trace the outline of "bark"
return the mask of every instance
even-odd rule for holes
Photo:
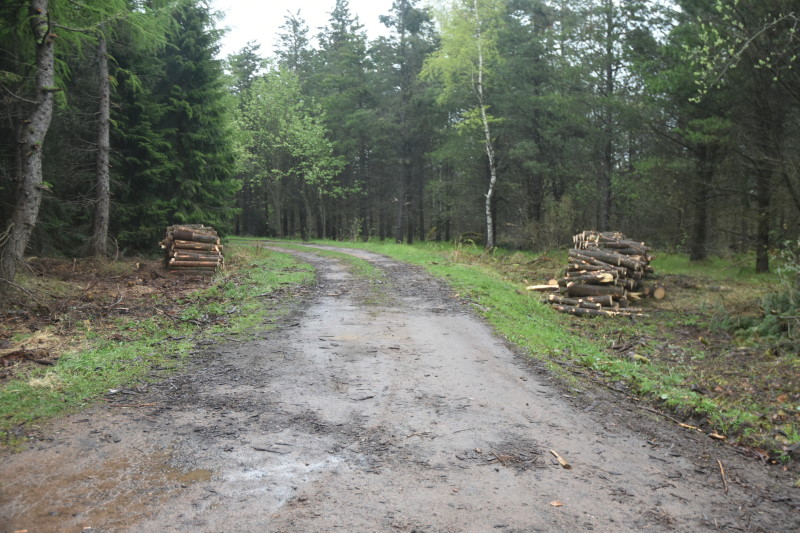
[[[714,170],[714,163],[713,148],[702,146],[697,149],[698,164],[699,168],[694,192],[695,215],[693,223],[692,237],[690,247],[690,261],[696,261],[707,259],[707,232],[710,188]]]
[[[605,140],[603,151],[602,168],[598,175],[598,193],[599,197],[598,214],[598,229],[605,232],[609,226],[611,203],[611,176],[613,169],[613,156],[614,152],[613,137],[613,122],[614,118],[611,106],[611,100],[614,93],[614,80],[615,76],[614,67],[614,23],[613,2],[606,2],[606,29],[604,87],[606,103],[603,112],[603,133]]]
[[[301,238],[304,241],[308,241],[310,235],[308,220],[311,213],[308,198],[309,197],[307,184],[303,182],[302,189],[302,195],[301,193],[302,203],[299,212],[299,219]]]
[[[178,260],[173,258],[169,262],[169,268],[180,267],[189,267],[194,268],[201,267],[216,268],[222,264],[219,260],[213,261],[202,261],[182,260]]]
[[[762,167],[757,170],[758,181],[756,187],[757,226],[756,241],[756,272],[761,273],[769,272],[770,223],[771,195],[771,169]]]
[[[30,0],[28,9],[30,24],[36,45],[35,102],[32,106],[29,114],[20,123],[17,140],[17,201],[7,229],[6,240],[0,252],[0,279],[9,282],[14,280],[18,263],[22,261],[31,233],[36,223],[41,202],[43,186],[42,163],[42,146],[51,121],[53,109],[55,82],[54,60],[55,54],[54,35],[50,33],[50,24],[47,0]]]
[[[103,35],[99,35],[97,50],[98,62],[99,105],[97,131],[96,180],[96,194],[92,236],[90,242],[90,254],[96,256],[104,256],[107,251],[110,203],[110,87],[106,41]]]
[[[220,251],[223,247],[220,245],[209,243],[200,243],[180,241],[176,241],[171,245],[171,249],[176,250],[184,250],[207,251]]]
[[[590,309],[601,309],[602,307],[601,303],[587,301],[580,299],[575,299],[557,295],[549,295],[547,301],[554,304],[568,305],[568,306],[585,308]]]
[[[571,297],[598,296],[605,296],[609,295],[617,299],[625,295],[625,291],[622,287],[574,284],[567,287],[567,295]]]
[[[570,250],[570,257],[578,257],[582,256],[596,259],[607,264],[617,266],[622,266],[635,271],[643,270],[645,265],[641,262],[629,257],[609,251],[601,250],[584,250],[576,251]]]
[[[642,314],[636,311],[624,310],[606,310],[590,309],[558,304],[553,304],[552,307],[561,312],[571,314],[578,316],[590,316],[594,317],[601,316],[643,316]]]
[[[220,239],[216,234],[202,233],[195,232],[189,229],[176,229],[171,232],[171,237],[177,241],[187,241],[204,243],[215,244],[220,244]]]
[[[191,252],[177,249],[179,250],[173,250],[172,258],[178,261],[190,260],[191,261],[210,261],[217,262],[221,260],[221,255],[217,252],[202,253],[198,252]]]
[[[772,243],[771,237],[772,193],[779,174],[778,163],[781,159],[780,147],[785,134],[783,127],[783,111],[777,103],[770,101],[771,94],[765,94],[758,102],[757,108],[758,132],[759,137],[755,145],[757,152],[754,171],[757,181],[755,188],[755,196],[757,213],[756,246],[756,272],[761,273],[769,272],[769,250]]]
[[[480,29],[480,21],[476,19],[477,33],[476,37],[478,56],[478,63],[477,76],[475,88],[477,94],[483,129],[485,145],[490,175],[490,181],[485,200],[486,236],[486,249],[491,251],[495,246],[495,241],[494,237],[495,233],[493,215],[493,199],[497,176],[495,160],[495,151],[491,137],[491,132],[486,111],[483,80],[484,68],[483,62],[482,35]],[[478,15],[478,5],[477,0],[474,0],[474,7],[477,19]]]
[[[424,208],[425,203],[424,190],[424,181],[421,177],[421,172],[417,179],[417,218],[418,240],[423,243],[426,239]]]
[[[408,175],[409,171],[406,164],[404,162],[400,186],[401,186],[401,189],[398,195],[396,216],[395,235],[395,239],[396,243],[403,243],[406,224],[408,198],[407,193],[407,189]]]

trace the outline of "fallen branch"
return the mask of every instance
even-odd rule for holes
[[[701,428],[694,426],[686,424],[664,413],[651,408],[645,406],[637,405],[638,408],[648,411],[661,416],[677,424],[681,427],[688,429],[694,429],[692,430],[702,431]]]
[[[560,287],[557,285],[542,284],[544,285],[535,285],[527,286],[525,290],[532,291],[537,291],[554,292],[558,291]]]
[[[717,460],[719,467],[720,472],[723,483],[724,489],[724,494],[728,494],[728,485],[726,477],[724,468],[720,460]]]
[[[556,459],[561,466],[565,469],[570,469],[572,468],[570,464],[561,456],[555,450],[551,449],[550,452]]]
[[[4,279],[0,279],[0,281],[4,282],[22,291],[27,294],[32,298],[38,303],[44,307],[46,307],[32,292],[25,288],[13,282]]]

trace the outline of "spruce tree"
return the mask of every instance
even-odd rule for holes
[[[234,209],[234,196],[240,184],[234,177],[234,162],[230,121],[231,105],[226,92],[221,62],[215,58],[219,33],[213,26],[212,14],[206,5],[185,4],[177,7],[173,15],[175,24],[164,52],[157,62],[145,57],[131,58],[135,63],[151,62],[149,67],[158,81],[151,87],[131,88],[129,95],[132,99],[125,110],[126,140],[121,180],[126,184],[125,206],[121,211],[120,241],[138,248],[152,248],[167,225],[178,223],[200,223],[212,225],[223,231],[228,230]]]

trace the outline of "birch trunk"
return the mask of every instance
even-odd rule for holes
[[[10,283],[14,280],[18,263],[22,261],[31,233],[36,223],[41,202],[43,186],[42,165],[42,146],[49,127],[53,111],[55,75],[54,68],[54,36],[50,31],[48,0],[30,0],[28,10],[31,28],[36,45],[35,103],[31,107],[30,112],[20,123],[17,136],[17,189],[16,204],[5,234],[0,236],[0,279]]]
[[[486,194],[485,206],[486,228],[486,249],[490,250],[495,247],[494,238],[494,225],[492,207],[492,203],[497,176],[495,162],[495,155],[488,118],[486,112],[483,83],[484,67],[483,60],[482,37],[478,12],[478,0],[473,0],[476,17],[476,35],[478,58],[478,64],[476,84],[475,88],[478,100],[485,139],[485,147],[487,155],[490,174],[490,181],[488,190]]]

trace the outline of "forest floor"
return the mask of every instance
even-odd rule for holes
[[[48,424],[16,428],[24,444],[0,454],[0,531],[77,531],[90,526],[95,531],[256,531],[492,531],[699,531],[703,530],[788,531],[800,528],[800,506],[794,464],[771,466],[751,448],[735,447],[682,428],[635,401],[621,383],[600,385],[589,375],[578,394],[543,365],[505,344],[447,287],[418,268],[366,251],[347,250],[381,270],[381,279],[354,275],[346,261],[309,252],[293,252],[316,267],[318,282],[312,291],[299,286],[284,298],[265,299],[265,306],[290,307],[274,329],[252,330],[245,339],[231,335],[197,343],[194,356],[175,374],[111,392],[99,404]],[[159,313],[178,318],[201,283],[167,277],[157,264],[103,264],[42,260],[32,263],[45,290],[27,287],[28,297],[0,317],[0,359],[6,381],[54,361],[68,348],[79,348],[87,333],[126,340],[116,321]],[[663,351],[682,362],[700,353],[699,347],[725,342],[702,324],[674,323],[679,334],[663,338]],[[619,335],[619,327],[591,322],[590,333],[617,346],[647,348],[644,343]],[[755,379],[747,394],[765,394],[764,404],[786,400],[769,379]],[[225,320],[223,315],[190,319],[200,323]]]

